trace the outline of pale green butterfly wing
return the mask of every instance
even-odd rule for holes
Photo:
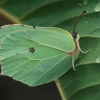
[[[5,75],[9,76],[28,85],[33,86],[35,86],[49,82],[56,79],[66,72],[72,65],[72,57],[67,54],[67,52],[73,51],[75,49],[75,45],[73,39],[70,34],[66,31],[59,28],[51,27],[46,27],[48,28],[42,27],[34,27],[26,25],[22,26],[20,25],[16,25],[10,26],[12,25],[5,25],[7,26],[3,26],[0,30],[0,38],[1,46],[0,53],[2,61],[2,74]],[[36,50],[33,53],[28,49],[33,48]]]

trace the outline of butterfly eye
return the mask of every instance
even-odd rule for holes
[[[30,49],[29,47],[29,51],[32,53],[36,51],[35,50],[32,46]]]

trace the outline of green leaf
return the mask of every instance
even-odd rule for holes
[[[10,76],[17,80],[22,82],[31,86],[35,86],[49,82],[58,78],[59,77],[69,69],[72,64],[72,58],[66,53],[73,51],[75,48],[75,44],[71,35],[66,31],[59,28],[51,27],[46,28],[44,27],[35,27],[24,25],[7,25],[2,27],[1,26],[0,32],[1,44],[1,48],[0,52],[2,59],[2,74]],[[32,52],[28,49],[32,48],[36,51]],[[62,70],[58,70],[61,68],[62,66]]]
[[[29,2],[30,1],[25,0],[23,1],[21,0],[19,5],[16,0],[4,0],[8,2],[2,3],[0,0],[1,6],[0,13],[5,16],[13,22],[16,23],[23,23],[31,25],[46,26],[54,26],[59,27],[65,29],[71,33],[73,28],[74,23],[76,19],[76,18],[81,11],[85,10],[88,12],[84,15],[83,15],[77,25],[77,30],[81,37],[79,42],[80,44],[81,49],[84,51],[89,51],[88,53],[84,54],[80,54],[80,56],[76,63],[76,71],[75,71],[72,69],[71,69],[65,74],[60,78],[59,78],[57,83],[59,84],[58,90],[60,87],[60,93],[64,99],[62,100],[99,100],[100,96],[100,91],[99,93],[100,87],[100,80],[99,76],[100,58],[100,9],[99,4],[100,6],[100,1],[98,0],[66,0],[56,1],[46,0],[48,3],[44,5],[41,3],[45,0],[41,0],[41,2],[39,5],[40,0],[32,1],[30,3],[28,7],[27,5]],[[20,5],[20,10],[16,8]],[[63,70],[62,65],[59,70]],[[23,2],[27,2],[28,3],[23,3]],[[4,13],[7,12],[8,14]],[[10,13],[10,17],[9,15]]]
[[[65,100],[75,100],[73,99],[77,100],[81,99],[82,100],[100,100],[95,98],[99,98],[100,94],[99,90],[100,88],[100,80],[99,76],[100,76],[99,72],[100,68],[100,64],[85,64],[83,65],[78,66],[77,71],[70,70],[59,79],[59,84],[60,82],[61,89],[63,93]]]
[[[31,13],[43,6],[53,3],[58,1],[60,0],[30,0],[30,2],[29,2],[26,0],[16,0],[18,1],[14,0],[5,0],[5,3],[4,0],[2,0],[1,3],[1,7],[8,12],[13,15],[17,17],[17,18],[26,16]],[[21,10],[18,10],[19,9]]]
[[[99,32],[100,32],[99,29],[96,30],[91,32],[91,36],[87,37],[82,37],[80,41],[81,46],[83,46],[82,48],[89,51],[87,52],[89,53],[83,54],[82,53],[76,63],[76,71],[73,71],[73,69],[71,69],[65,74],[58,79],[59,85],[61,89],[60,93],[61,92],[63,92],[63,96],[62,97],[66,100],[81,100],[79,99],[84,100],[92,100],[96,99],[98,100],[98,99],[100,95],[99,89],[100,87],[100,80],[99,76],[100,64],[100,39],[98,31]],[[94,32],[95,36],[94,37],[92,36],[93,32]],[[87,45],[84,45],[85,44]]]

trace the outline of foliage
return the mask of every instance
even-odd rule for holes
[[[95,100],[99,100],[100,96],[99,88],[100,88],[99,68],[100,66],[100,8],[100,4],[99,0],[91,0],[93,1],[87,0],[39,0],[30,0],[30,2],[26,0],[1,0],[0,3],[0,7],[1,5],[0,11],[3,16],[5,16],[14,23],[23,23],[31,25],[42,26],[54,26],[62,28],[70,32],[71,33],[76,18],[81,11],[86,10],[87,12],[81,19],[77,25],[77,29],[81,37],[80,41],[79,42],[81,47],[83,51],[89,51],[88,53],[84,54],[80,54],[79,58],[76,63],[75,66],[76,70],[75,72],[72,68],[57,80],[58,88],[59,89],[62,96],[63,100]],[[60,71],[62,69],[62,65],[61,67]]]

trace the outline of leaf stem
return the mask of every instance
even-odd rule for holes
[[[5,17],[13,23],[20,24],[22,23],[18,20],[18,19],[7,12],[1,8],[0,9],[0,14]]]
[[[66,100],[64,96],[60,85],[58,80],[55,80],[55,83],[59,92],[62,99],[62,100]]]

